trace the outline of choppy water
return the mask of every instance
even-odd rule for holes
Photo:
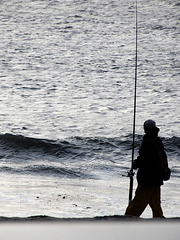
[[[11,216],[27,216],[35,214],[42,214],[67,217],[72,216],[91,216],[107,214],[122,214],[127,204],[129,178],[124,177],[130,165],[132,132],[135,52],[135,3],[131,0],[101,0],[87,1],[83,0],[31,1],[9,1],[0,2],[0,62],[1,66],[0,77],[0,117],[1,121],[0,128],[0,161],[1,189],[0,204],[2,211],[0,215]],[[148,118],[155,119],[161,130],[160,134],[165,145],[172,171],[172,180],[164,186],[164,194],[163,203],[168,216],[176,216],[180,214],[177,210],[179,194],[177,187],[180,175],[180,165],[179,161],[180,153],[180,110],[179,105],[180,89],[179,74],[180,70],[179,21],[179,15],[180,5],[178,0],[144,1],[138,0],[138,70],[136,140],[136,154],[140,145],[143,133],[142,124]]]

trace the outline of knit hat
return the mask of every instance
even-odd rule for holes
[[[144,128],[145,132],[155,132],[153,131],[157,132],[155,131],[159,132],[161,130],[156,126],[156,122],[154,120],[148,119],[150,120],[146,120],[144,123]]]

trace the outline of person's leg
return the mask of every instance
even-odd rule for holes
[[[162,218],[163,216],[163,212],[161,206],[161,190],[159,185],[158,187],[156,187],[154,188],[154,192],[149,203],[149,204],[151,208],[153,213],[153,217],[155,218],[157,217]]]
[[[149,188],[144,186],[138,186],[136,190],[134,199],[132,200],[126,210],[125,215],[135,216],[139,217],[143,212],[149,203],[149,202],[151,198],[152,194],[151,188],[149,191]]]

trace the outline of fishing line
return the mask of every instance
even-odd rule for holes
[[[133,131],[132,148],[132,152],[131,167],[129,173],[128,171],[128,175],[130,178],[129,196],[129,203],[132,199],[133,187],[133,183],[134,177],[133,179],[134,174],[133,169],[134,153],[135,143],[135,135],[136,117],[136,105],[137,87],[137,64],[138,46],[138,7],[137,0],[135,2],[135,23],[136,21],[135,28],[135,47],[135,77],[134,94],[134,104],[133,121]]]

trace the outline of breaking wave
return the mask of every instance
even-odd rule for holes
[[[72,137],[65,140],[55,140],[31,138],[20,135],[7,134],[0,134],[0,147],[1,151],[0,156],[1,160],[0,169],[1,172],[16,174],[29,174],[64,177],[71,178],[96,178],[103,173],[122,175],[127,172],[130,164],[132,143],[132,134],[124,137],[107,138],[103,137]],[[180,137],[173,137],[171,138],[164,138],[162,139],[168,154],[173,158],[179,159],[178,158],[180,151]],[[135,150],[137,154],[143,137],[137,134],[135,144]],[[177,168],[172,171],[177,175]]]
[[[41,139],[26,137],[22,135],[15,135],[7,133],[0,135],[0,148],[14,149],[31,150],[31,149],[36,150],[41,150],[48,154],[52,154],[56,156],[61,156],[59,155],[67,153],[78,152],[82,148],[87,148],[87,149],[91,148],[94,150],[100,150],[104,148],[116,148],[123,147],[127,150],[131,150],[132,144],[132,136],[131,134],[127,136],[123,137],[108,138],[102,137],[73,137],[66,140],[55,140]],[[175,136],[170,138],[161,138],[167,150],[171,152],[175,152],[180,150],[180,137]],[[142,139],[142,135],[136,135],[136,142],[135,147],[139,147],[141,143]]]

